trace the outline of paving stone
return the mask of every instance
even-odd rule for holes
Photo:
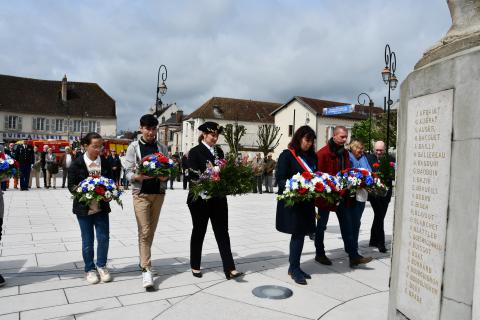
[[[108,309],[121,306],[117,299],[113,298],[109,298],[105,299],[101,299],[83,302],[51,307],[20,312],[20,318],[23,320],[32,320],[49,319],[57,317],[73,316],[73,315],[77,314],[106,309]]]
[[[296,316],[287,314],[283,312],[271,310],[256,306],[228,299],[203,293],[198,293],[176,304],[155,318],[155,320],[183,320],[187,319],[204,320],[215,320],[236,319],[251,319],[274,320],[295,320],[306,319]]]
[[[141,303],[172,298],[177,297],[185,296],[193,294],[201,290],[197,286],[193,285],[187,285],[183,286],[178,286],[170,288],[161,288],[154,292],[147,292],[143,289],[141,293],[119,296],[118,298],[123,305],[129,305]]]
[[[312,319],[316,319],[322,314],[342,302],[328,297],[324,295],[313,292],[306,287],[298,285],[294,285],[256,273],[245,276],[241,281],[226,281],[203,290],[203,292],[256,306],[269,309],[283,312],[301,317]],[[254,288],[263,285],[277,285],[286,287],[291,289],[294,293],[290,298],[282,300],[274,300],[257,298],[251,293]]]
[[[3,297],[0,300],[2,306],[0,309],[0,314],[5,314],[22,311],[35,309],[59,305],[66,304],[68,303],[64,294],[62,290],[52,290],[43,292]]]
[[[356,319],[381,320],[385,320],[388,309],[388,292],[379,292],[381,293],[372,294],[356,298],[349,301],[342,305],[331,310],[322,316],[320,320],[351,320],[354,314]]]
[[[20,314],[18,313],[10,313],[12,314],[0,315],[0,320],[19,320],[20,318]]]
[[[116,308],[100,311],[81,314],[76,315],[76,320],[96,320],[100,319],[105,320],[132,319],[152,319],[163,311],[170,307],[170,303],[164,300],[157,301],[133,305]]]

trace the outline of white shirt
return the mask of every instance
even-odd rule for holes
[[[72,158],[70,154],[67,154],[66,157],[66,167],[69,168],[71,164],[72,160]]]
[[[215,154],[214,148],[210,146],[202,140],[202,142],[209,150],[212,154],[212,155],[216,155]]]
[[[86,153],[83,156],[85,163],[89,172],[89,174],[97,175],[101,175],[101,160],[99,155],[93,162],[90,158],[89,159]]]

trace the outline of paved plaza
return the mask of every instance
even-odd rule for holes
[[[196,278],[191,275],[189,265],[189,246],[191,219],[186,203],[187,192],[177,183],[174,190],[169,190],[162,210],[153,248],[153,266],[160,273],[155,279],[156,292],[145,292],[141,285],[141,275],[138,268],[137,230],[130,191],[123,197],[124,209],[115,204],[111,204],[109,266],[114,277],[112,283],[89,285],[84,279],[80,232],[75,216],[71,213],[72,201],[67,189],[19,191],[10,189],[4,194],[5,204],[4,236],[0,248],[0,272],[6,279],[7,285],[0,289],[0,320],[13,319],[222,319],[312,319],[333,320],[352,319],[385,320],[387,315],[390,253],[382,254],[368,247],[370,227],[373,219],[373,212],[368,202],[363,216],[360,237],[360,250],[365,255],[372,255],[375,259],[366,266],[354,269],[349,268],[336,216],[331,214],[325,241],[328,255],[333,258],[333,265],[328,267],[314,262],[314,243],[306,238],[301,267],[313,276],[306,286],[296,285],[287,274],[289,236],[275,231],[275,194],[251,194],[239,197],[229,197],[229,226],[233,253],[238,269],[247,274],[239,280],[225,280],[216,243],[210,225],[204,243],[202,265],[204,278]],[[284,286],[293,290],[293,296],[284,300],[272,300],[257,298],[251,292],[255,287],[268,284]],[[386,220],[387,241],[391,241],[393,213],[392,202]]]

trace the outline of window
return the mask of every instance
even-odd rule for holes
[[[58,132],[62,132],[63,130],[63,126],[64,120],[62,119],[55,119],[54,126],[54,131]]]
[[[293,125],[289,125],[288,130],[288,135],[289,137],[293,136]]]
[[[36,131],[47,131],[49,130],[49,126],[47,124],[48,119],[44,118],[33,118],[32,127],[33,130]]]
[[[97,122],[95,121],[88,121],[88,130],[86,131],[91,132],[96,132],[97,130]]]
[[[18,116],[10,115],[5,115],[4,121],[5,119],[5,123],[4,125],[6,130],[21,130],[22,128],[22,117]]]
[[[175,132],[171,131],[169,133],[169,141],[173,141],[174,133]]]
[[[81,120],[74,120],[73,123],[73,132],[81,132]]]

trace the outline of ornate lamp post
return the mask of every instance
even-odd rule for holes
[[[359,94],[357,98],[358,103],[363,106],[365,103],[366,102],[365,97],[368,98],[369,102],[369,108],[368,112],[369,116],[369,134],[368,145],[368,149],[370,153],[372,152],[371,143],[372,137],[371,139],[372,127],[372,108],[374,107],[374,103],[370,96],[366,93],[363,92]],[[365,96],[361,103],[360,98],[361,96]]]
[[[167,87],[165,83],[165,82],[167,78],[167,70],[166,66],[162,64],[159,68],[158,70],[157,79],[156,100],[155,107],[155,116],[158,117],[162,107],[161,95],[162,97],[167,91]],[[160,84],[159,79],[160,81],[160,72],[161,74],[162,83]],[[165,71],[161,73],[162,67]],[[160,98],[159,96],[160,93]]]
[[[395,90],[398,84],[398,80],[395,75],[396,65],[396,56],[395,52],[391,51],[390,46],[387,44],[385,48],[385,67],[382,72],[382,78],[384,82],[388,87],[387,110],[387,130],[386,147],[386,151],[388,155],[389,149],[390,127],[390,107],[393,103],[390,96],[391,90]]]

